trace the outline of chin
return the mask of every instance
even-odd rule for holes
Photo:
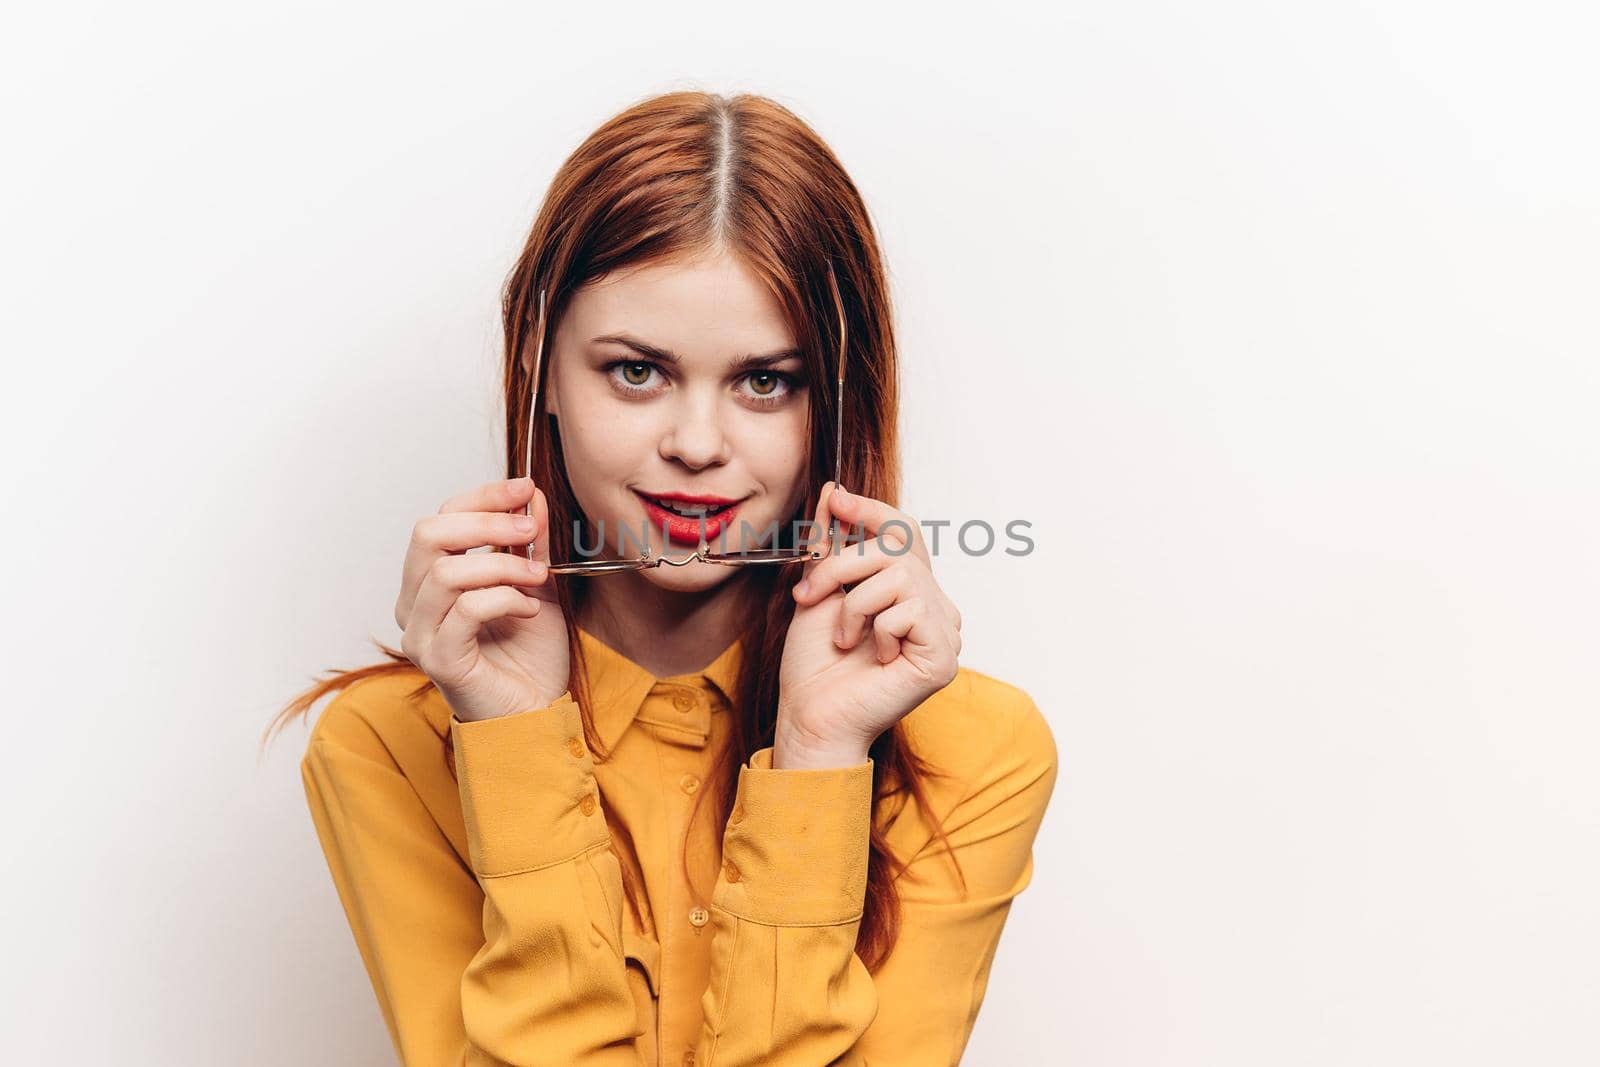
[[[658,588],[672,592],[687,593],[701,592],[718,587],[743,569],[696,561],[682,566],[661,565],[638,572],[646,581]],[[673,546],[667,554],[674,557],[688,553],[689,549]]]

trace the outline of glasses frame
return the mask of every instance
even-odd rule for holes
[[[740,553],[710,553],[702,524],[700,544],[695,552],[678,560],[663,554],[652,556],[646,550],[637,558],[595,560],[586,562],[550,563],[548,572],[554,574],[596,576],[667,566],[684,566],[695,561],[724,566],[783,566],[823,558],[826,553],[805,549],[766,549]],[[840,344],[836,376],[834,485],[840,483],[842,464],[844,380],[848,344],[846,320],[832,262],[826,272],[838,317]],[[546,331],[546,290],[541,287],[538,297],[535,358],[533,370],[524,471],[532,479],[534,470],[534,444],[537,434],[533,420],[537,413]],[[838,519],[830,518],[829,545],[837,542]],[[526,558],[532,562],[535,558],[536,538],[525,547]],[[532,516],[532,497],[524,507],[524,515]]]

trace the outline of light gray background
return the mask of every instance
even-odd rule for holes
[[[3,1056],[5,1062],[381,1065],[392,1053],[302,802],[297,728],[258,762],[256,740],[270,713],[322,669],[372,662],[370,635],[397,642],[391,608],[409,526],[451,494],[497,476],[497,291],[554,168],[588,131],[642,95],[678,87],[762,91],[797,109],[831,142],[864,191],[885,240],[904,345],[908,510],[923,517],[1031,519],[1039,550],[1029,559],[940,557],[938,572],[967,617],[964,663],[1027,688],[1053,723],[1064,765],[1030,887],[1014,908],[966,1062],[980,1065],[1591,1064],[1600,1059],[1597,708],[1597,196],[1595,16],[1575,5],[1227,2],[934,10],[860,5],[255,5],[39,5],[11,16],[3,42],[3,410],[6,705]]]

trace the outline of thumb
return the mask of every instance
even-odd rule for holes
[[[831,479],[825,483],[819,495],[812,522],[811,537],[808,541],[807,547],[814,552],[821,551],[824,560],[832,553],[832,545],[828,535],[832,516],[829,499],[836,485]],[[814,569],[821,563],[823,559],[814,559],[802,565],[802,579],[809,576]]]
[[[543,491],[536,488],[527,508],[527,513],[533,517],[535,524],[533,539],[529,546],[530,553],[529,558],[534,561],[549,564],[551,560],[550,549],[551,540],[549,534],[549,511],[547,498]]]

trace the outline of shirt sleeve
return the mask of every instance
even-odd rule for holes
[[[546,708],[476,723],[451,723],[471,863],[465,865],[405,775],[371,734],[352,741],[354,714],[342,714],[339,727],[315,732],[301,765],[310,810],[340,898],[401,1063],[412,1066],[559,1063],[640,1067],[634,1039],[641,1031],[620,948],[621,898],[608,896],[621,881],[595,794],[592,759],[582,744],[578,707],[568,693]]]
[[[909,871],[896,882],[901,904],[901,929],[894,950],[875,976],[881,1006],[876,1020],[843,1063],[890,1067],[959,1065],[978,1015],[999,941],[1014,898],[1030,884],[1034,868],[1033,845],[1058,776],[1058,754],[1048,723],[1028,696],[1017,689],[1020,699],[1000,740],[951,810],[942,813],[944,829],[965,880],[964,885],[943,842],[934,837],[909,860]]]
[[[936,838],[909,860],[910,870],[897,881],[901,926],[892,953],[874,976],[854,952],[866,885],[871,809],[871,766],[824,771],[771,769],[771,748],[758,751],[740,774],[738,799],[725,834],[726,865],[712,900],[718,943],[711,983],[703,998],[706,1019],[696,1063],[717,1065],[928,1067],[959,1064],[977,1017],[1010,903],[1032,880],[1032,848],[1057,776],[1057,753],[1048,723],[1022,691],[1008,731],[942,823],[965,880],[964,889],[943,843]]]
[[[623,908],[621,873],[601,807],[591,754],[584,745],[580,707],[568,692],[547,708],[474,722],[450,721],[471,867],[483,891],[482,944],[461,975],[461,1007],[468,1043],[490,1055],[489,1063],[641,1066],[634,1039],[643,1032],[627,976],[622,934]]]
[[[756,751],[741,770],[723,841],[723,866],[712,895],[713,936],[711,976],[702,998],[704,1020],[695,1064],[728,1067],[832,1064],[852,1047],[878,1012],[878,990],[855,950],[867,883],[874,761],[838,769],[772,769],[772,746]]]

